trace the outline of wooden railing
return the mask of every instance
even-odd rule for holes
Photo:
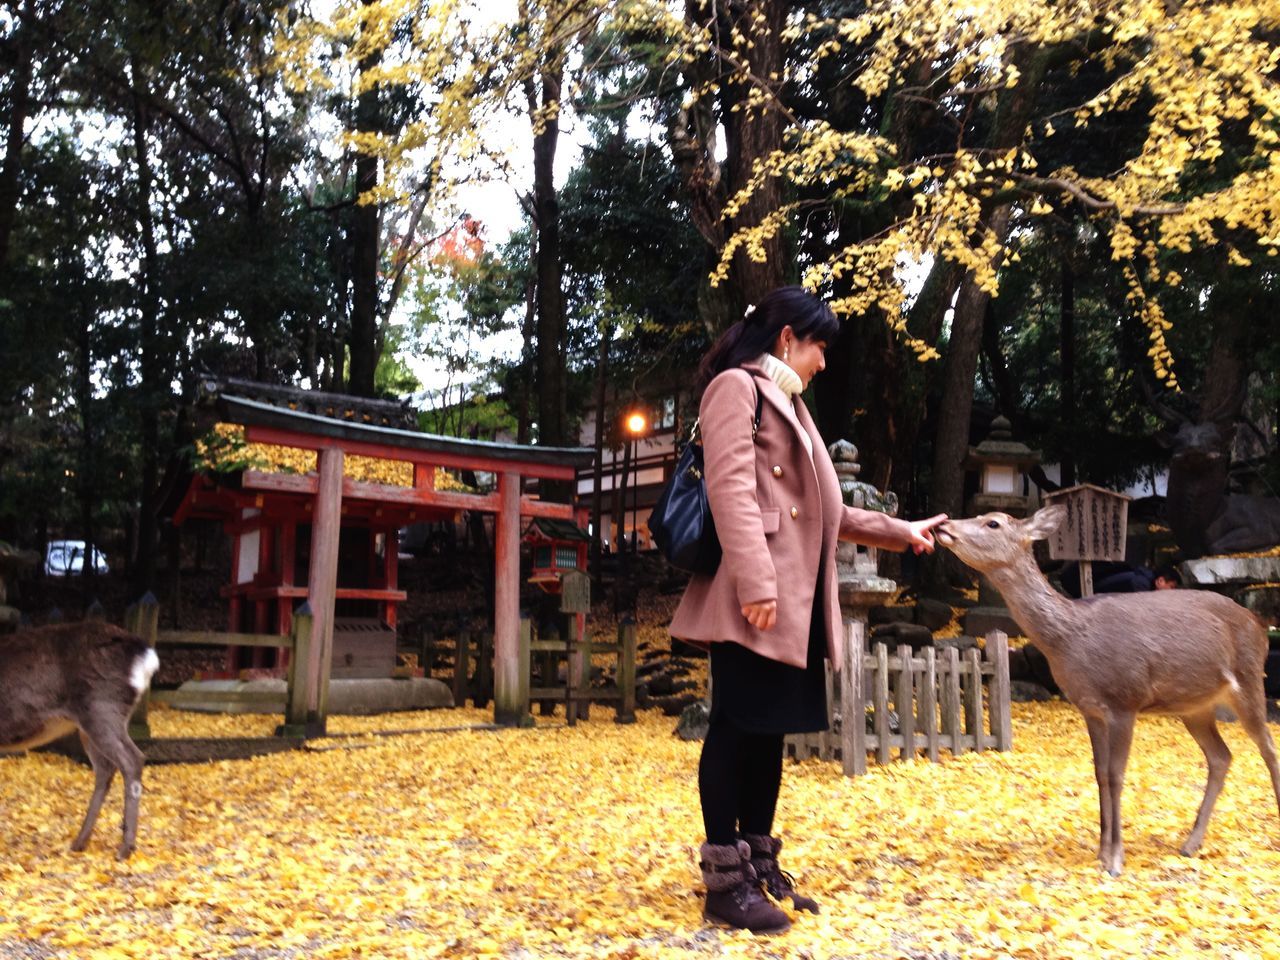
[[[1012,749],[1012,737],[1007,636],[998,630],[987,634],[984,651],[973,647],[962,654],[954,647],[925,647],[916,653],[905,643],[892,652],[882,642],[867,651],[863,624],[847,620],[845,662],[839,678],[838,708],[832,675],[828,674],[829,727],[824,732],[787,736],[787,751],[793,756],[841,760],[846,775],[865,774],[869,752],[883,765],[894,759],[914,759],[921,750],[928,759],[937,763],[943,750],[956,754],[973,751]],[[834,721],[837,708],[841,719],[837,733]]]
[[[151,735],[148,714],[150,700],[175,706],[203,706],[208,708],[249,705],[262,708],[262,712],[282,711],[285,721],[277,732],[281,736],[306,736],[308,716],[305,680],[298,675],[307,663],[312,639],[312,617],[309,606],[304,604],[293,615],[290,635],[251,634],[208,631],[162,630],[158,628],[159,605],[150,592],[126,611],[124,627],[143,639],[151,646],[223,646],[268,647],[291,651],[286,688],[283,694],[267,691],[187,691],[179,690],[145,692],[131,720],[130,735],[136,739],[149,739]],[[327,711],[328,683],[322,681],[318,699],[317,716],[324,717]]]

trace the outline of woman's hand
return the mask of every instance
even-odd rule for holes
[[[946,514],[939,514],[928,519],[909,522],[910,532],[908,543],[917,555],[923,553],[932,553],[935,545],[935,540],[932,532],[934,528],[949,518]]]
[[[741,607],[741,612],[751,625],[762,630],[769,630],[775,625],[777,618],[777,600],[769,600],[747,604]]]

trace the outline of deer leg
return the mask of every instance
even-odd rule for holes
[[[124,794],[123,837],[117,852],[117,859],[127,859],[135,849],[139,806],[142,789],[141,775],[143,766],[143,755],[126,733],[125,724],[117,720],[91,722],[88,732],[89,736],[96,737],[97,746],[107,761],[120,770],[123,779]]]
[[[1235,709],[1242,725],[1259,749],[1269,772],[1278,807],[1280,807],[1280,766],[1277,762],[1276,750],[1267,724],[1265,695],[1260,683],[1254,683],[1247,689],[1241,688],[1232,691],[1232,698]]]
[[[95,786],[81,829],[71,845],[71,850],[76,852],[83,851],[87,846],[110,784],[117,769],[103,754],[89,737],[81,729],[80,738],[95,775]]]
[[[1098,858],[1105,865],[1109,862],[1111,841],[1110,766],[1109,756],[1110,750],[1110,741],[1106,721],[1100,716],[1085,715],[1085,720],[1090,739],[1099,797],[1099,819],[1100,825]]]
[[[1179,850],[1185,856],[1193,856],[1201,847],[1214,805],[1224,783],[1232,758],[1231,752],[1218,731],[1213,708],[1206,712],[1182,717],[1183,723],[1204,752],[1208,769],[1208,777],[1204,796],[1191,832]]]
[[[1111,833],[1109,859],[1102,864],[1111,876],[1117,877],[1122,873],[1124,854],[1121,827],[1121,796],[1134,728],[1135,713],[1113,713],[1108,724],[1109,746],[1108,758],[1111,812],[1109,823]]]

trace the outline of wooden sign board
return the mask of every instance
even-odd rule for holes
[[[561,574],[561,596],[560,611],[568,613],[584,613],[589,612],[591,600],[591,579],[584,571],[570,570]]]
[[[1067,508],[1067,519],[1047,541],[1051,558],[1056,560],[1123,561],[1125,557],[1128,496],[1091,485],[1085,484],[1053,492],[1044,496],[1046,504],[1059,503]]]

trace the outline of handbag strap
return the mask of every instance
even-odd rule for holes
[[[762,395],[756,386],[756,398],[754,418],[752,428],[752,436],[753,442],[755,442],[761,420],[762,412]],[[695,420],[691,429],[689,443],[700,443],[700,417]]]

